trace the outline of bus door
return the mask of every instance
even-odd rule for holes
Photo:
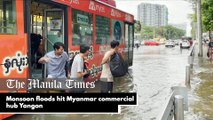
[[[64,24],[63,26],[64,20],[64,14],[63,10],[57,9],[51,9],[53,10],[49,9],[51,10],[45,10],[45,26],[44,33],[46,45],[45,48],[46,52],[52,51],[53,49],[53,44],[56,42],[60,42],[64,43]]]
[[[47,9],[49,10],[45,10],[44,18],[45,26],[44,24],[44,29],[43,33],[45,41],[45,51],[46,53],[52,51],[53,51],[53,46],[55,42],[60,42],[64,43],[64,11],[60,9]],[[42,77],[46,77],[47,73],[46,75],[46,66],[45,64],[44,71],[44,76]]]
[[[133,60],[133,50],[134,36],[134,32],[133,25],[129,24],[126,23],[125,26],[125,61],[127,62],[128,66],[132,66]]]
[[[30,18],[28,28],[31,31],[29,32],[30,38],[31,58],[29,59],[33,62],[31,62],[31,69],[30,73],[32,78],[42,78],[46,77],[46,69],[45,65],[38,63],[38,60],[48,52],[53,50],[53,45],[55,42],[59,42],[66,43],[67,39],[67,31],[65,36],[64,31],[65,31],[64,27],[64,24],[66,20],[64,18],[64,12],[67,16],[67,6],[60,4],[56,2],[44,0],[33,0],[29,1],[27,0],[27,6],[31,6],[30,7],[26,7],[26,11],[30,11],[30,12],[27,16],[27,18]],[[64,47],[67,48],[67,46]]]

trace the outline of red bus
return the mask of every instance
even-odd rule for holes
[[[0,0],[0,78],[40,78],[46,76],[45,67],[38,63],[38,59],[46,53],[53,50],[52,45],[56,42],[63,42],[65,45],[65,51],[71,55],[79,53],[79,44],[86,44],[90,46],[90,52],[88,57],[89,67],[94,81],[101,75],[101,61],[106,50],[110,48],[109,41],[116,40],[120,42],[120,51],[130,67],[132,65],[134,36],[134,16],[124,12],[114,7],[116,5],[110,5],[103,2],[103,0],[30,0]],[[5,115],[0,117],[0,119],[5,118]]]

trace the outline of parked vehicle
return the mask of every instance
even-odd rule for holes
[[[180,48],[183,49],[181,48],[185,48],[189,49],[190,47],[190,42],[187,40],[182,40],[180,44]]]
[[[155,46],[161,45],[158,43],[160,42],[153,41],[144,41],[144,45]]]
[[[165,45],[165,47],[175,47],[175,45],[174,41],[170,40],[168,40]]]
[[[177,45],[179,45],[179,41],[178,40],[174,40],[174,44]]]
[[[145,40],[141,41],[141,45],[144,45],[145,41],[143,41]]]
[[[166,43],[166,39],[164,38],[163,38],[159,40],[159,43],[162,45]]]

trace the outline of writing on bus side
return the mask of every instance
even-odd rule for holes
[[[28,59],[27,55],[21,55],[23,54],[19,51],[15,53],[17,54],[16,55],[11,57],[5,57],[3,61],[3,74],[6,76],[10,74],[11,70],[16,70],[18,73],[22,73],[25,68],[28,67]]]

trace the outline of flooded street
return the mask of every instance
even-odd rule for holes
[[[187,63],[187,56],[189,52],[189,50],[185,49],[181,51],[180,52],[179,46],[177,46],[173,48],[165,48],[165,46],[143,46],[139,49],[135,51],[133,70],[134,81],[137,85],[137,92],[140,98],[139,105],[136,109],[142,114],[141,118],[144,120],[152,120],[156,118],[161,111],[163,106],[164,105],[166,100],[171,92],[171,87],[174,86],[184,85],[185,75],[185,67]]]
[[[171,86],[184,86],[185,82],[185,67],[188,62],[188,55],[190,51],[187,49],[180,51],[179,46],[172,48],[167,48],[163,45],[160,46],[142,46],[138,49],[134,49],[134,58],[133,65],[130,69],[131,76],[128,76],[122,79],[116,79],[114,85],[114,92],[137,92],[138,96],[138,106],[122,107],[121,114],[95,115],[77,115],[73,114],[49,115],[17,115],[6,120],[72,120],[135,120],[155,120],[165,104],[168,97],[171,93]],[[213,117],[213,67],[213,63],[211,67],[207,64],[207,60],[195,59],[195,63],[193,73],[191,84],[191,89],[189,89],[189,111],[185,113],[185,120],[211,120]]]
[[[189,112],[186,112],[186,119],[206,120],[213,120],[213,63],[210,63],[208,58],[206,56],[206,47],[204,47],[204,57],[202,58],[195,57],[194,61],[194,65],[192,75],[193,75],[191,81],[191,88],[189,92]]]

